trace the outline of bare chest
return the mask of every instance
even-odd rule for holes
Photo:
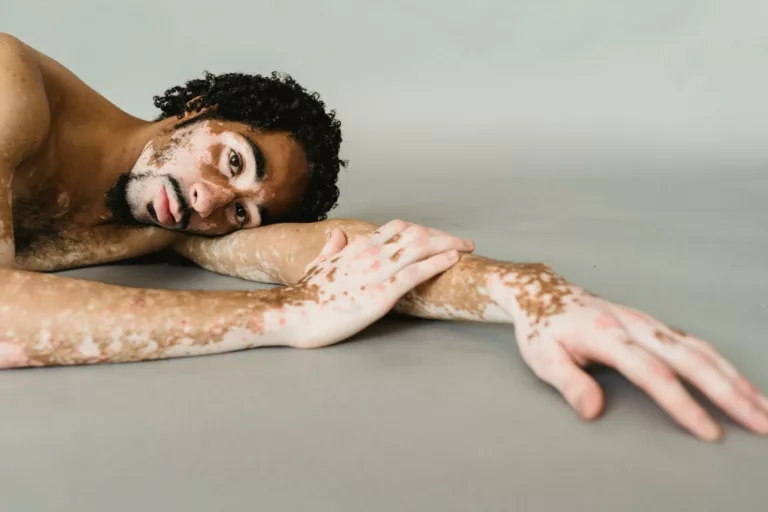
[[[35,156],[22,164],[14,174],[12,210],[17,261],[18,266],[29,270],[52,271],[119,261],[161,251],[173,242],[175,234],[162,228],[125,226],[110,222],[104,206],[104,184],[96,177],[89,177],[84,170],[96,167],[97,156],[81,150],[79,156],[70,151],[53,148]]]
[[[99,244],[99,235],[110,222],[104,199],[107,184],[100,177],[100,153],[97,145],[88,143],[97,137],[86,129],[74,130],[70,129],[64,133],[52,133],[46,146],[26,160],[15,170],[12,187],[13,194],[12,211],[15,244],[17,254],[30,254],[51,251],[54,245],[58,251],[73,249],[73,244],[78,245],[80,253],[84,247]],[[121,243],[120,236],[114,229],[110,236],[110,243]],[[124,229],[124,237],[131,238]]]

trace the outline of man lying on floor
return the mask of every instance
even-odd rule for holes
[[[704,440],[720,439],[721,427],[690,397],[677,376],[690,382],[736,420],[755,432],[768,435],[768,400],[707,343],[633,309],[604,300],[565,280],[545,265],[504,262],[473,255],[473,242],[398,220],[380,227],[358,220],[325,220],[338,198],[340,123],[319,98],[285,76],[210,75],[170,89],[154,102],[162,113],[156,121],[140,120],[119,109],[55,61],[10,35],[0,35],[0,362],[1,368],[134,361],[218,353],[263,346],[322,347],[344,340],[394,310],[424,318],[513,324],[521,355],[536,375],[556,388],[583,418],[595,418],[604,407],[601,388],[582,368],[591,361],[611,365],[652,396],[679,423]],[[170,249],[207,269],[239,278],[285,285],[259,291],[179,291],[129,288],[50,275],[45,272],[113,262]]]

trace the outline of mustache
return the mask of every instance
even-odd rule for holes
[[[112,215],[112,219],[119,224],[133,226],[142,226],[147,225],[135,218],[128,202],[128,188],[131,183],[146,180],[155,176],[151,174],[143,174],[139,175],[126,173],[119,177],[107,191],[104,197],[105,205]],[[175,230],[186,230],[190,223],[193,211],[188,202],[179,181],[173,176],[168,175],[163,176],[169,185],[183,216]],[[151,204],[147,207],[151,212],[152,216],[156,218],[156,214]]]
[[[170,184],[176,200],[179,206],[179,209],[182,214],[182,218],[179,224],[179,229],[184,230],[188,227],[193,213],[185,196],[179,181],[174,176],[169,175],[165,177]]]

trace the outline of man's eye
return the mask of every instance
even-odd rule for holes
[[[235,203],[235,216],[239,227],[242,227],[247,224],[248,220],[248,213],[246,208],[240,203]]]
[[[242,162],[240,157],[235,151],[231,151],[229,158],[229,164],[232,171],[233,177],[237,176],[242,170]]]

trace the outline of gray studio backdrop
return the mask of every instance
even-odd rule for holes
[[[125,2],[6,0],[0,1],[0,30],[14,33],[60,60],[120,106],[141,117],[154,115],[150,97],[207,69],[216,72],[235,70],[258,72],[279,70],[291,73],[309,88],[320,92],[346,123],[346,153],[361,169],[391,172],[391,168],[365,166],[393,154],[415,163],[424,154],[433,165],[418,166],[419,172],[442,172],[434,159],[435,148],[447,159],[463,159],[482,169],[477,153],[504,152],[512,165],[562,164],[569,155],[636,156],[658,159],[695,155],[702,161],[763,162],[768,106],[763,100],[768,84],[766,21],[768,4],[759,0],[597,0],[421,1],[417,0],[209,1],[130,0]]]
[[[579,284],[616,301],[629,304],[707,338],[762,388],[768,390],[768,231],[768,159],[765,148],[768,118],[768,2],[687,0],[331,1],[0,0],[0,30],[10,32],[59,60],[118,105],[139,117],[154,117],[151,97],[204,71],[288,72],[336,109],[344,124],[344,154],[351,166],[341,177],[341,204],[334,214],[383,222],[398,216],[473,238],[481,254],[502,259],[544,261]],[[579,421],[555,392],[535,379],[519,359],[509,327],[389,319],[362,333],[355,341],[319,351],[265,350],[154,363],[0,373],[0,502],[4,511],[262,510],[267,511],[644,511],[766,511],[768,444],[716,413],[729,432],[723,445],[706,446],[682,431],[644,394],[614,372],[598,372],[608,403],[605,417],[590,425]],[[120,265],[66,273],[123,285],[177,288],[254,288],[254,284],[182,266]]]

